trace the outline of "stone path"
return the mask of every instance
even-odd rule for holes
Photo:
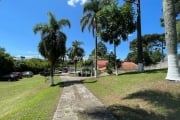
[[[57,109],[54,115],[53,120],[115,120],[115,119],[112,115],[96,97],[83,85],[79,77],[71,77],[64,75],[66,76],[61,76],[61,80],[63,81],[63,89],[62,94],[60,98],[59,103],[57,107]]]

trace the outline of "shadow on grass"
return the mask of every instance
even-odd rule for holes
[[[142,73],[147,73],[147,74],[160,73],[167,73],[167,69],[156,69],[154,70],[147,70],[143,72]],[[136,74],[142,74],[140,73],[142,72],[132,71],[134,72],[128,72],[122,73],[119,75],[123,75]]]
[[[119,105],[112,105],[108,107],[108,111],[109,109],[112,113],[117,119],[118,120],[165,120],[163,116],[161,115],[159,115],[153,112],[149,112],[145,110],[138,108],[133,108],[125,106]]]
[[[145,90],[143,91],[139,91],[135,93],[131,94],[125,98],[123,99],[142,99],[150,103],[155,106],[160,107],[161,107],[166,110],[171,111],[170,113],[169,111],[165,117],[164,115],[165,119],[166,120],[180,120],[180,94],[179,94],[175,96],[168,92],[157,91],[153,90]],[[142,115],[145,117],[143,114]],[[162,120],[161,118],[160,120]]]

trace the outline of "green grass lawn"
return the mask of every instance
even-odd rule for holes
[[[48,120],[52,119],[55,109],[56,111],[56,106],[59,98],[61,89],[59,86],[49,87],[49,79],[46,83],[44,77],[37,75],[31,78],[25,78],[18,80],[20,81],[8,82],[4,82],[0,81],[0,120]],[[60,82],[59,76],[55,76],[55,83],[56,83]]]
[[[166,72],[166,70],[153,70],[155,71],[150,71],[143,73],[132,73],[124,74],[117,76],[110,76],[102,77],[95,79],[84,80],[84,84],[107,106],[107,108],[120,120],[180,120],[180,83],[177,83],[165,80]]]

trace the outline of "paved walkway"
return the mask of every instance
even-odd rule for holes
[[[61,76],[61,80],[63,81],[63,85],[62,86],[64,87],[62,92],[57,109],[54,115],[53,120],[115,120],[115,119],[99,100],[84,86],[78,77],[71,77],[64,75],[66,76]]]

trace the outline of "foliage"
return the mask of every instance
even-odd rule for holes
[[[85,53],[84,49],[80,46],[83,44],[83,43],[79,41],[76,40],[72,42],[72,47],[71,47],[67,50],[67,54],[69,58],[69,59],[74,60],[76,56],[77,57],[82,59]]]
[[[99,29],[98,33],[100,37],[103,41],[108,42],[111,44],[115,44],[116,46],[121,43],[120,42],[121,38],[123,40],[127,40],[128,36],[128,34],[134,32],[135,28],[134,16],[134,12],[132,6],[129,4],[125,4],[119,8],[117,3],[112,3],[112,4],[105,7],[100,11],[98,12],[97,17],[99,22],[98,23],[98,29]]]
[[[3,74],[5,74],[13,71],[14,69],[14,62],[13,57],[12,57],[7,53],[6,52],[4,48],[0,48],[0,75]]]
[[[23,72],[24,71],[29,71],[29,70],[36,74],[43,70],[48,69],[49,67],[48,61],[46,60],[44,60],[36,58],[30,58],[32,59],[17,60],[15,62],[15,71]]]
[[[50,18],[49,20],[49,24],[37,24],[34,28],[34,33],[41,32],[41,40],[38,47],[39,47],[39,51],[41,55],[49,61],[51,72],[51,85],[53,85],[53,73],[55,65],[60,57],[63,58],[65,56],[66,48],[66,38],[67,40],[66,34],[61,31],[61,30],[63,26],[67,26],[70,27],[70,23],[69,20],[65,19],[60,19],[62,20],[57,21],[54,15],[50,12],[48,14]]]
[[[84,53],[85,53],[84,49],[80,46],[82,43],[82,42],[76,40],[72,42],[72,47],[69,48],[67,52],[68,57],[74,62],[75,68],[75,73],[76,71],[76,66],[78,61],[83,59]]]
[[[144,64],[146,65],[155,64],[164,58],[164,54],[163,52],[165,44],[164,35],[165,34],[147,34],[143,36],[142,37],[143,50],[143,54]],[[130,42],[130,48],[131,52],[128,55],[126,59],[126,61],[130,61],[136,63],[137,63],[137,39],[135,39]]]
[[[0,95],[1,93],[0,102],[1,109],[0,114],[0,119],[3,120],[31,120],[35,119],[42,120],[48,120],[52,119],[54,114],[54,110],[56,109],[57,102],[58,102],[61,89],[59,86],[52,87],[48,87],[49,85],[46,81],[45,83],[45,78],[41,76],[38,75],[31,78],[24,78],[17,82],[1,82],[0,85]],[[59,83],[59,78],[57,75],[55,78],[55,83]]]
[[[81,26],[82,30],[83,33],[84,30],[86,26],[90,32],[91,30],[93,34],[93,38],[95,35],[95,75],[97,78],[97,73],[96,75],[97,71],[97,35],[98,31],[97,27],[98,23],[97,16],[96,16],[98,12],[99,11],[104,7],[107,5],[111,4],[111,3],[116,0],[91,0],[87,2],[86,2],[83,7],[83,16],[80,21]]]
[[[99,41],[97,45],[97,58],[100,59],[107,59],[107,48],[105,44],[101,41]],[[90,55],[90,57],[91,59],[94,55],[95,57],[95,49],[93,49]]]

